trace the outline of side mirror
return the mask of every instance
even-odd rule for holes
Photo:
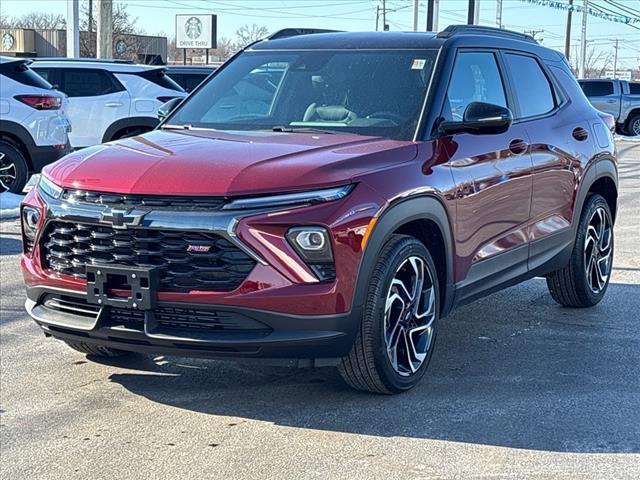
[[[464,113],[462,122],[442,122],[439,126],[439,132],[444,135],[450,135],[458,133],[468,133],[477,135],[490,134],[498,134],[506,132],[511,126],[513,119],[512,113],[508,108],[492,104],[480,102],[472,102],[467,107]]]
[[[183,99],[183,98],[178,97],[170,100],[166,102],[158,108],[157,118],[161,121],[168,117]]]

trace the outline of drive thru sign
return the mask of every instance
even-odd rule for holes
[[[176,48],[202,49],[217,48],[216,36],[217,24],[217,19],[216,15],[176,15]]]

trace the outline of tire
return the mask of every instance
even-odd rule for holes
[[[147,132],[152,129],[145,127],[131,127],[123,131],[118,132],[109,140],[111,141],[130,137],[140,135]]]
[[[402,235],[393,235],[380,252],[369,285],[362,321],[350,353],[341,359],[338,369],[345,382],[355,389],[380,394],[393,394],[409,390],[419,382],[427,369],[434,347],[440,306],[439,287],[435,265],[427,248],[415,238]],[[415,295],[418,273],[422,271],[422,296]],[[404,292],[399,284],[411,285]],[[412,354],[409,346],[409,341],[414,346]]]
[[[130,354],[130,352],[119,350],[114,349],[99,345],[96,345],[78,342],[65,342],[68,346],[77,351],[91,356],[98,357],[109,357],[109,358],[125,356]]]
[[[628,124],[627,131],[627,135],[632,136],[640,136],[640,114],[635,115],[629,119]]]
[[[22,153],[13,145],[4,141],[0,141],[0,194],[7,191],[18,194],[21,193],[26,183],[28,174],[28,165]]]
[[[561,305],[568,307],[584,308],[593,306],[601,301],[608,287],[613,259],[614,245],[613,223],[610,209],[605,199],[597,194],[589,194],[582,210],[572,254],[569,262],[564,268],[554,271],[546,276],[547,285],[553,299]]]

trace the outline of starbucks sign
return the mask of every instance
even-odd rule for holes
[[[217,19],[216,15],[176,15],[176,48],[216,48],[216,41]]]
[[[13,47],[15,43],[15,40],[12,34],[8,32],[6,32],[2,37],[2,44],[3,50],[7,51],[12,50]]]

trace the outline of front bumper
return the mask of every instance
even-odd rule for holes
[[[342,314],[310,316],[284,314],[249,308],[198,304],[159,302],[153,310],[143,311],[94,306],[86,303],[85,296],[77,292],[53,290],[49,288],[28,287],[26,309],[45,334],[64,341],[89,343],[126,351],[196,357],[250,359],[271,359],[267,363],[307,366],[320,366],[335,365],[339,358],[348,354],[356,334],[362,313],[360,308]]]

